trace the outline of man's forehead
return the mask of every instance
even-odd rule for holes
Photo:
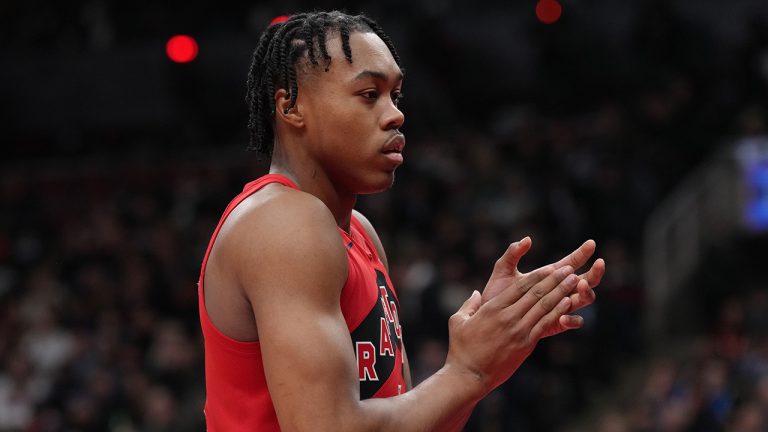
[[[396,81],[403,81],[404,76],[401,70],[392,75],[390,75],[383,71],[366,69],[356,75],[354,79],[356,81],[365,80],[370,78],[385,81],[395,80]]]
[[[350,35],[349,41],[350,47],[353,53],[353,60],[361,59],[362,60],[387,62],[396,66],[396,63],[388,47],[379,36],[372,32],[355,32]]]
[[[395,80],[400,81],[403,77],[402,71],[393,57],[387,46],[379,36],[372,32],[352,32],[349,36],[349,45],[353,61],[351,65],[346,59],[342,46],[341,37],[338,33],[334,34],[329,34],[326,44],[328,52],[332,59],[329,72],[345,81],[371,78],[389,81]],[[316,70],[323,71],[323,66]]]

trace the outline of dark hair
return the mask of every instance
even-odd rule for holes
[[[389,49],[396,63],[400,66],[400,60],[389,37],[384,33],[375,21],[362,14],[353,16],[338,11],[302,13],[290,16],[287,20],[270,25],[262,34],[253,55],[247,81],[246,101],[250,112],[248,126],[250,134],[249,150],[255,150],[262,156],[271,157],[273,148],[274,134],[273,124],[275,111],[274,95],[277,88],[287,89],[286,99],[290,99],[289,109],[294,106],[298,93],[296,71],[297,61],[306,55],[312,66],[319,66],[321,60],[327,72],[331,61],[325,40],[329,32],[338,32],[341,38],[342,48],[347,61],[352,64],[352,54],[349,43],[350,32],[372,32],[381,38]]]

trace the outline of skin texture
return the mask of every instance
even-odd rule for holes
[[[276,184],[269,185],[240,204],[226,220],[213,247],[205,272],[206,307],[211,320],[220,331],[236,340],[260,342],[269,389],[282,430],[395,431],[461,430],[477,401],[511,376],[543,337],[582,326],[582,318],[566,315],[594,301],[594,289],[606,269],[601,259],[580,277],[573,272],[584,265],[596,249],[590,240],[560,262],[523,274],[516,267],[533,243],[527,238],[512,244],[497,263],[482,295],[476,291],[449,321],[449,351],[444,368],[400,397],[360,401],[355,352],[338,302],[347,276],[347,257],[337,228],[348,230],[357,194],[382,191],[392,186],[397,161],[382,151],[397,133],[405,118],[395,104],[402,84],[401,72],[385,45],[374,33],[351,33],[352,65],[344,60],[338,36],[329,33],[328,48],[333,59],[328,72],[309,68],[300,74],[298,102],[286,113],[285,89],[276,90],[275,150],[270,171],[288,176],[300,187],[299,191]],[[362,215],[357,214],[374,242],[385,265],[387,258],[373,227]]]

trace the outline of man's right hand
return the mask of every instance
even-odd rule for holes
[[[569,265],[576,270],[585,265],[595,251],[596,245],[593,240],[587,240],[575,250],[557,262],[542,267],[528,273],[519,272],[518,265],[521,259],[532,247],[532,241],[528,236],[519,241],[511,244],[505,252],[496,262],[492,273],[482,293],[482,303],[487,302],[509,287],[518,287],[515,289],[526,289],[532,287],[538,280],[564,266]],[[605,272],[605,262],[599,258],[592,265],[587,272],[579,275],[580,279],[576,286],[574,291],[570,293],[571,305],[567,315],[562,315],[545,333],[544,337],[552,336],[572,329],[580,328],[583,323],[582,317],[570,314],[593,303],[595,299],[595,294],[593,290],[600,282]]]
[[[531,353],[539,341],[553,325],[557,324],[561,316],[569,312],[572,305],[570,294],[576,287],[580,279],[569,264],[548,272],[542,271],[533,272],[524,280],[528,283],[511,285],[484,303],[481,294],[476,291],[449,320],[450,341],[446,367],[462,373],[469,373],[476,377],[479,384],[480,398],[508,379]]]

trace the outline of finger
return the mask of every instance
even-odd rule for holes
[[[558,324],[561,316],[567,313],[571,306],[571,301],[569,297],[563,297],[556,305],[553,309],[546,314],[540,317],[540,318],[535,324],[529,334],[529,341],[536,342],[544,336],[547,330]]]
[[[576,288],[576,293],[570,295],[571,300],[572,300],[570,313],[589,305],[593,303],[596,297],[594,292],[589,286],[588,282],[584,279],[579,279]]]
[[[481,304],[481,296],[479,291],[475,290],[472,294],[462,305],[455,314],[464,318],[468,318],[476,313]]]
[[[588,271],[580,275],[584,279],[588,282],[590,288],[594,288],[600,283],[605,272],[605,263],[602,258],[598,258],[592,265]]]
[[[508,274],[512,275],[516,274],[519,261],[530,249],[532,245],[532,240],[527,236],[519,241],[512,243],[501,257],[495,262],[493,273],[495,274],[504,275]]]
[[[531,327],[545,315],[555,308],[563,298],[569,298],[569,306],[571,302],[570,294],[575,288],[580,279],[576,275],[570,274],[564,279],[553,289],[528,310],[520,322],[525,326]]]
[[[596,247],[596,243],[591,239],[586,241],[570,254],[554,264],[558,268],[568,264],[575,269],[577,269],[585,265],[589,259],[594,254]]]
[[[462,325],[474,315],[480,307],[481,303],[481,295],[476,289],[472,294],[452,316],[448,319],[449,328],[454,328],[458,325]]]
[[[589,287],[589,283],[584,279],[579,278],[575,288],[576,293],[581,301],[587,301],[590,297],[591,288]]]
[[[529,289],[522,298],[513,304],[508,308],[512,313],[512,317],[519,317],[528,318],[527,322],[520,322],[528,328],[531,327],[545,314],[554,308],[562,298],[567,296],[573,288],[578,277],[572,273],[573,269],[569,266],[565,266],[552,272],[549,276]]]
[[[557,270],[552,265],[548,265],[525,274],[496,296],[489,300],[486,304],[492,307],[501,309],[513,305],[525,295],[530,289],[538,284]]]
[[[582,327],[584,323],[583,317],[579,315],[561,315],[559,318],[559,326],[563,331],[568,330],[577,329]]]
[[[549,328],[545,330],[541,337],[544,338],[554,336],[569,330],[579,329],[579,328],[583,327],[584,321],[583,317],[576,315],[562,315],[559,317],[559,321]]]
[[[571,295],[572,305],[570,313],[580,309],[593,303],[596,298],[595,292],[592,288],[596,287],[600,282],[605,270],[605,264],[602,259],[598,259],[592,266],[588,272],[579,276],[580,280],[576,288],[577,293]]]

